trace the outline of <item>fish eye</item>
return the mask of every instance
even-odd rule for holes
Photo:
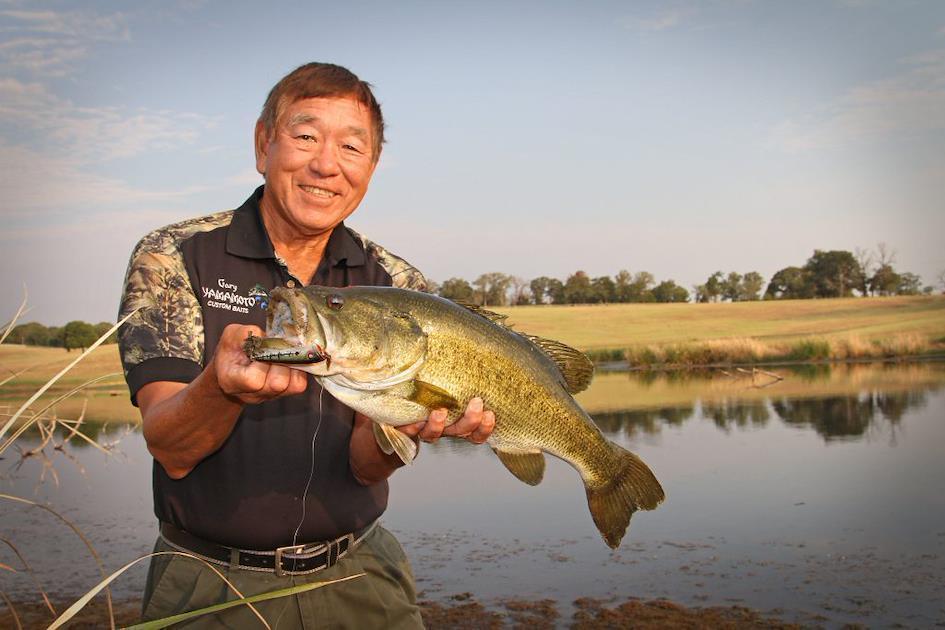
[[[344,306],[344,300],[342,296],[338,294],[331,294],[326,299],[327,306],[332,309],[339,310]]]

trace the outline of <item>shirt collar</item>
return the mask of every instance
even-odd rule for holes
[[[245,202],[235,210],[227,234],[226,247],[227,253],[241,257],[257,259],[274,259],[276,255],[261,218],[260,207],[264,186],[259,186]],[[341,222],[334,228],[326,246],[324,257],[333,267],[344,263],[347,267],[362,266],[366,261],[363,249]]]

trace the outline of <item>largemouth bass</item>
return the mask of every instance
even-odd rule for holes
[[[519,333],[502,324],[500,315],[420,292],[384,287],[358,287],[338,288],[311,286],[299,289],[277,288],[271,292],[265,338],[250,336],[244,348],[253,360],[276,362],[311,373],[328,392],[347,405],[372,419],[378,443],[388,453],[395,452],[407,463],[416,455],[416,444],[395,427],[426,420],[433,409],[447,408],[449,425],[463,415],[467,401],[478,395],[497,420],[488,442],[510,473],[532,486],[541,482],[545,467],[544,452],[565,460],[578,471],[584,482],[591,515],[606,543],[613,549],[619,545],[634,511],[654,509],[665,497],[662,488],[650,469],[634,454],[607,440],[571,395],[588,387],[594,368],[585,355],[563,344]]]

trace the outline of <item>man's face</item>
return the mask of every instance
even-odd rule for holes
[[[262,125],[256,124],[256,167],[266,180],[261,205],[268,229],[277,231],[273,236],[281,239],[311,236],[330,231],[356,209],[366,192],[376,163],[373,153],[372,121],[369,110],[351,97],[305,98],[290,104],[281,115],[270,138]]]

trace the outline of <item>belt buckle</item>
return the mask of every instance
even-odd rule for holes
[[[335,565],[341,556],[351,550],[355,539],[353,533],[349,533],[334,540],[329,543],[328,556],[325,569]],[[341,548],[342,542],[346,543],[343,551]]]
[[[275,550],[274,567],[275,575],[282,578],[285,574],[282,567],[282,561],[283,555],[287,553],[299,555],[305,551],[305,545],[292,545],[288,546],[280,547]]]

